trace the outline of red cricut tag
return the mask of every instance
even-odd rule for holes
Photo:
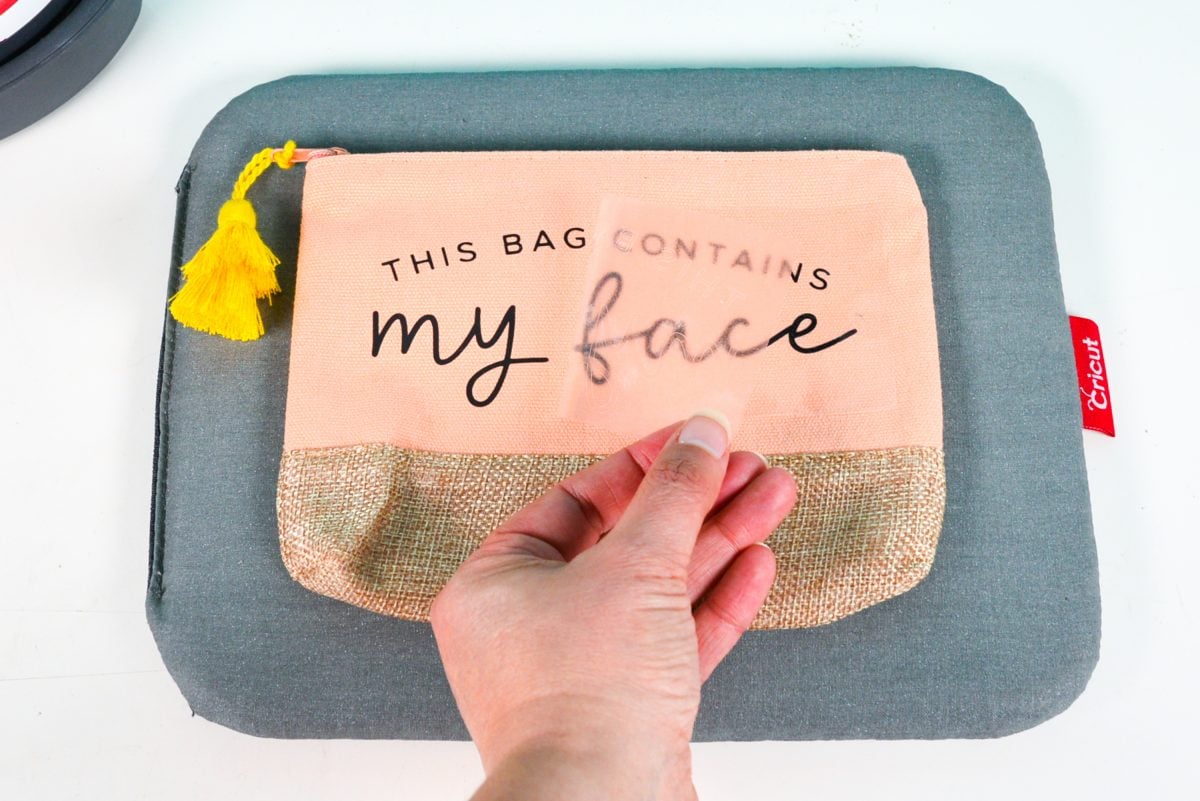
[[[1109,379],[1097,324],[1088,318],[1070,316],[1069,320],[1075,356],[1084,428],[1109,435],[1115,436]]]

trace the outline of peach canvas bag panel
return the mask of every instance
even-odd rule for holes
[[[789,628],[822,625],[906,591],[929,573],[941,529],[945,497],[941,394],[925,209],[907,163],[898,154],[862,151],[699,152],[683,151],[508,151],[347,154],[311,160],[305,176],[284,435],[277,500],[281,555],[293,578],[314,591],[388,615],[423,621],[441,586],[490,530],[562,478],[702,406],[721,408],[734,424],[733,448],[756,450],[794,475],[800,490],[798,505],[770,537],[779,573],[755,628]]]

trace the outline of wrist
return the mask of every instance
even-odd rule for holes
[[[476,740],[488,779],[472,801],[498,801],[505,799],[571,801],[657,799],[665,784],[673,784],[682,776],[690,789],[690,751],[686,734],[679,743],[667,746],[662,732],[630,725],[637,718],[610,708],[590,709],[578,699],[570,704],[552,703],[541,709],[526,708],[512,714]]]
[[[490,770],[486,780],[471,801],[655,801],[663,777],[623,758],[607,748],[583,749],[550,742],[529,742],[508,752],[505,757]]]

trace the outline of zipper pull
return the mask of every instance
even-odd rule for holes
[[[303,148],[295,147],[287,157],[291,165],[300,164],[324,157],[349,154],[347,150],[339,147],[319,148]],[[272,151],[273,158],[283,158],[287,148],[277,148]]]
[[[239,341],[250,341],[260,338],[265,331],[257,301],[281,291],[274,271],[280,261],[263,241],[256,228],[256,213],[245,195],[250,187],[273,165],[285,170],[317,158],[346,154],[343,148],[298,148],[293,140],[278,148],[263,148],[246,164],[234,185],[230,198],[221,206],[216,230],[209,239],[181,269],[186,284],[169,299],[170,314],[181,324],[197,330]]]

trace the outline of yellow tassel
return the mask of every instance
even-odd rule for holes
[[[179,323],[198,330],[240,341],[256,340],[266,331],[256,301],[281,291],[274,271],[280,261],[262,240],[256,228],[256,213],[245,195],[250,186],[273,164],[283,169],[291,169],[296,143],[289,141],[282,149],[268,148],[261,151],[246,165],[234,186],[231,198],[221,207],[216,231],[181,270],[187,283],[170,299],[170,312]]]

